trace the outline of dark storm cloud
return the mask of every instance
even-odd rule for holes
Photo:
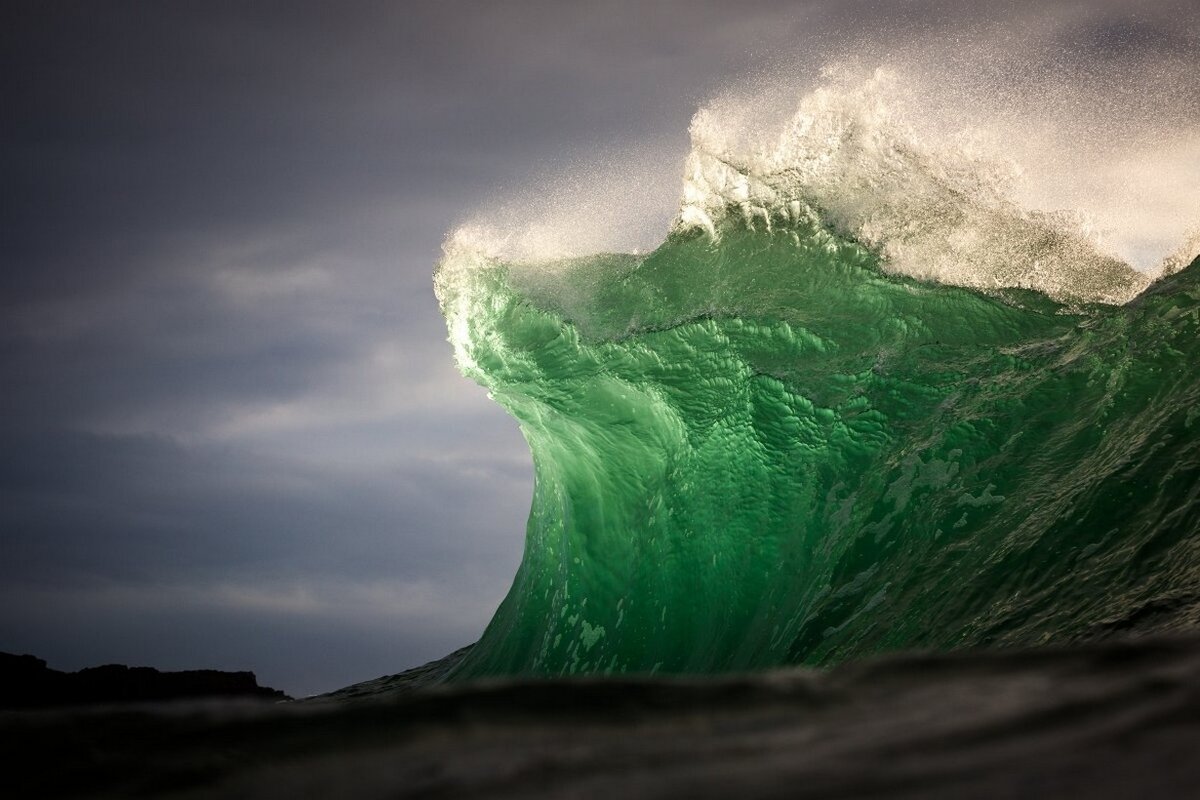
[[[343,469],[330,464],[298,464],[270,457],[233,454],[221,447],[184,447],[173,441],[147,436],[104,436],[76,433],[25,435],[11,433],[0,442],[0,446],[28,454],[19,464],[5,463],[0,478],[13,527],[3,544],[6,556],[0,564],[0,578],[9,583],[28,579],[21,566],[31,561],[43,561],[45,572],[36,577],[63,581],[82,574],[141,579],[206,579],[231,573],[300,575],[308,571],[346,576],[417,578],[450,572],[469,555],[463,548],[483,547],[489,560],[512,549],[504,532],[474,541],[448,540],[436,547],[420,546],[424,538],[470,528],[489,514],[521,512],[527,483],[523,464],[487,453],[474,454],[470,466],[413,452],[406,463],[376,472]],[[450,506],[438,501],[443,486],[473,481],[483,475],[492,486],[466,495]],[[227,563],[228,553],[237,551],[238,562]]]
[[[528,504],[527,465],[485,453],[473,455],[468,469],[462,459],[438,459],[416,453],[392,468],[357,469],[259,456],[220,446],[187,446],[154,437],[45,433],[34,436],[7,435],[0,442],[5,451],[23,453],[19,465],[6,461],[0,480],[6,532],[0,547],[0,626],[8,636],[19,635],[58,659],[83,666],[101,656],[73,652],[79,641],[69,630],[84,620],[130,645],[129,628],[144,627],[149,616],[171,629],[170,608],[197,618],[206,611],[225,620],[239,615],[263,628],[309,619],[314,626],[371,628],[395,663],[345,663],[324,681],[350,681],[372,671],[382,672],[414,658],[407,650],[427,651],[430,639],[448,647],[476,635],[516,569],[515,531],[490,529],[486,520],[518,521]],[[280,653],[257,666],[300,691],[319,690],[325,682],[300,686],[285,666],[302,655]],[[326,646],[316,631],[306,646],[317,651]],[[237,653],[236,643],[225,642],[221,653]],[[105,658],[129,658],[108,647]],[[376,423],[374,431],[404,438]],[[171,639],[185,635],[176,629],[163,631]],[[142,641],[131,652],[154,648]]]
[[[819,65],[828,46],[887,26],[916,35],[1005,15],[1036,18],[1042,5],[798,2],[679,2],[112,3],[9,3],[0,30],[0,181],[0,374],[0,649],[33,649],[63,668],[116,659],[168,666],[251,668],[290,691],[325,689],[432,658],[475,637],[514,573],[530,491],[529,458],[512,422],[455,374],[429,278],[444,234],[465,216],[545,170],[588,154],[637,147],[657,178],[647,204],[664,223],[670,217],[689,119],[699,102],[745,70],[774,62]],[[1167,5],[1142,13],[1135,29],[1089,6],[1059,34],[1083,55],[1194,48],[1196,30]]]

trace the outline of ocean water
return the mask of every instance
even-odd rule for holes
[[[1025,208],[1012,199],[1004,170],[966,150],[930,147],[887,110],[882,76],[861,83],[826,86],[806,95],[768,147],[738,151],[719,117],[702,111],[693,124],[679,214],[662,244],[647,254],[515,253],[494,232],[467,226],[450,235],[434,280],[459,367],[517,419],[533,455],[535,482],[523,561],[509,593],[484,634],[448,677],[638,673],[709,673],[793,664],[822,665],[894,650],[988,648],[1071,642],[1193,627],[1200,617],[1200,270],[1194,239],[1151,270],[1137,270],[1104,248],[1075,216]]]

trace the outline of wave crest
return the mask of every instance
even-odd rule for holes
[[[731,113],[718,102],[697,112],[690,129],[692,148],[686,160],[682,203],[675,230],[699,229],[716,238],[725,224],[770,229],[818,220],[880,252],[886,271],[978,289],[1032,288],[1058,300],[1123,304],[1142,291],[1153,279],[1103,251],[1085,221],[1075,214],[1024,209],[1011,198],[1019,166],[985,156],[977,145],[982,133],[967,129],[945,137],[922,136],[892,99],[903,96],[904,87],[898,75],[882,68],[862,79],[847,71],[830,69],[822,86],[800,98],[797,110],[772,137],[747,132],[749,113]]]

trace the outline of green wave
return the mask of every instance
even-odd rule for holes
[[[649,256],[605,255],[545,264],[507,263],[450,246],[435,279],[460,366],[517,419],[532,451],[536,480],[523,561],[508,595],[481,639],[451,677],[641,672],[703,673],[798,663],[817,665],[894,649],[990,647],[1069,641],[1191,625],[1200,607],[1200,376],[1200,262],[1157,283],[1128,305],[1066,307],[1030,290],[983,293],[886,274],[872,252],[815,224],[774,234],[732,226],[719,239],[678,231]]]

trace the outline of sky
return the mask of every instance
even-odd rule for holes
[[[690,119],[699,106],[749,75],[812,75],[829,54],[858,49],[876,59],[961,35],[1036,34],[1075,63],[1145,63],[1141,54],[1195,60],[1200,34],[1194,4],[1067,3],[795,2],[258,2],[18,2],[8,4],[0,34],[0,180],[0,375],[0,651],[34,653],[61,670],[115,662],[171,669],[249,669],[265,684],[302,696],[413,667],[476,640],[519,565],[533,466],[515,423],[456,371],[430,280],[448,231],[480,217],[505,220],[556,213],[589,193],[588,221],[613,229],[619,246],[654,246],[676,211]],[[1196,84],[1175,82],[1178,131],[1198,120]]]

